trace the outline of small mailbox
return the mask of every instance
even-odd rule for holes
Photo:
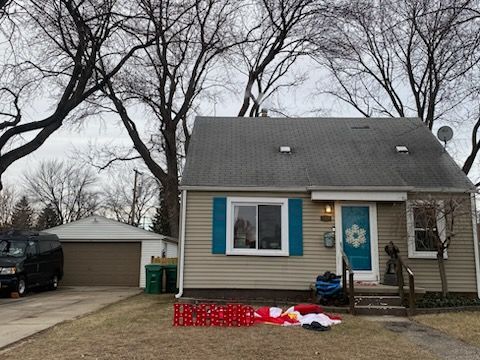
[[[324,235],[324,246],[327,248],[333,248],[335,245],[335,233],[332,231],[328,232],[325,232]]]

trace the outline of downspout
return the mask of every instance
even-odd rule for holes
[[[477,294],[478,298],[480,298],[480,268],[479,249],[476,214],[476,204],[475,195],[473,192],[471,195],[471,201],[472,221],[474,249],[475,261],[476,272]]]
[[[185,243],[185,230],[186,208],[187,190],[182,191],[180,209],[181,214],[180,219],[180,248],[179,271],[179,292],[174,297],[178,299],[183,296],[184,274],[184,265]]]

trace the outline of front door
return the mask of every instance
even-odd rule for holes
[[[338,245],[344,250],[355,273],[355,280],[374,281],[378,281],[378,252],[376,222],[376,204],[340,204],[337,208],[337,216],[340,223],[337,223],[338,239]]]

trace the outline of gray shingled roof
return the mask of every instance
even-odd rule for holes
[[[405,118],[220,118],[198,117],[195,123],[181,185],[186,186],[247,187],[346,187],[377,187],[449,188],[470,189],[473,185],[430,131],[419,119]],[[395,145],[407,145],[410,154],[396,153]],[[284,144],[292,148],[292,154],[281,154],[278,148]]]

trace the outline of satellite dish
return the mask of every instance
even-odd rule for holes
[[[446,144],[448,141],[452,139],[453,135],[453,130],[448,126],[444,126],[440,127],[437,133],[437,137]]]

